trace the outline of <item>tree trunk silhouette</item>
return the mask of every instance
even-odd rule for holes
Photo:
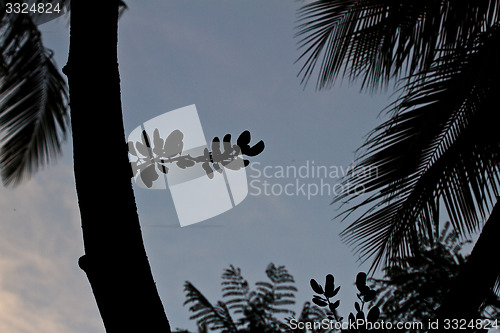
[[[461,268],[459,274],[453,283],[442,304],[437,313],[439,319],[443,320],[452,318],[463,319],[467,319],[478,318],[479,314],[478,310],[494,286],[497,279],[500,274],[500,259],[498,256],[498,251],[500,240],[500,201],[497,197],[497,201],[490,216],[485,224],[479,237],[468,259]]]
[[[98,1],[71,0],[71,26],[70,47],[68,62],[63,70],[69,82],[74,162],[74,172],[82,225],[85,255],[80,258],[79,265],[86,272],[107,332],[170,332],[169,324],[155,285],[144,247],[131,180],[131,173],[124,131],[120,95],[120,84],[117,55],[118,29],[118,0]]]

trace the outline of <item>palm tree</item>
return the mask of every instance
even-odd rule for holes
[[[346,218],[363,208],[360,215],[341,234],[346,242],[355,246],[362,260],[373,258],[373,270],[397,257],[406,257],[418,252],[420,239],[427,238],[432,244],[439,236],[440,208],[443,204],[454,228],[460,236],[465,237],[480,229],[484,220],[491,214],[470,256],[441,307],[441,316],[471,317],[475,315],[500,274],[497,240],[500,235],[500,205],[497,201],[500,185],[500,133],[496,127],[494,115],[500,86],[500,38],[499,1],[468,1],[318,0],[303,6],[299,13],[299,29],[300,45],[304,51],[299,59],[303,64],[300,74],[305,84],[313,74],[318,73],[316,88],[330,88],[339,74],[351,80],[361,78],[364,89],[375,89],[396,81],[401,95],[388,109],[391,118],[374,129],[364,145],[353,169],[342,181],[347,188],[364,188],[363,192],[345,192],[335,198],[334,202],[355,201],[355,205],[341,214]],[[378,172],[362,172],[368,168]]]
[[[120,0],[102,2],[73,0],[71,4],[71,29],[69,58],[63,72],[68,76],[76,187],[81,216],[85,253],[78,262],[89,280],[107,332],[170,332],[170,327],[155,285],[145,251],[131,181],[131,172],[123,125],[120,97],[120,85],[117,58],[117,26]],[[64,81],[57,72],[48,52],[42,45],[39,32],[27,16],[6,14],[3,1],[1,5],[2,53],[1,64],[2,74],[0,122],[5,133],[0,161],[5,183],[16,183],[24,176],[52,158],[59,149],[60,133],[67,131],[66,92]],[[102,166],[95,164],[97,154],[104,157]],[[92,138],[88,133],[96,133]]]

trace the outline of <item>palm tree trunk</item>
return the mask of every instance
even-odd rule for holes
[[[120,95],[120,84],[117,55],[118,0],[96,1],[71,0],[71,30],[69,59],[64,71],[68,78],[70,94],[75,180],[81,217],[85,254],[78,262],[88,278],[107,332],[170,332],[170,327],[155,285],[144,247],[131,180],[123,123]]]
[[[444,319],[449,319],[453,318],[462,319],[467,319],[478,318],[479,314],[479,308],[493,288],[497,279],[500,275],[500,256],[499,252],[500,226],[500,200],[497,201],[490,216],[485,224],[479,237],[467,261],[463,265],[457,277],[438,311],[438,316],[442,325]]]

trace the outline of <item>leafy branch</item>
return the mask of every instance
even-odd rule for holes
[[[363,272],[357,273],[356,282],[356,286],[359,292],[357,296],[361,303],[355,301],[354,305],[356,312],[356,316],[351,312],[348,317],[349,323],[356,323],[356,328],[355,332],[363,332],[367,331],[366,322],[374,323],[380,318],[380,311],[377,305],[372,306],[365,317],[365,304],[374,300],[377,294],[375,290],[366,285],[367,274]],[[312,301],[317,305],[321,307],[327,307],[330,311],[326,313],[328,314],[328,319],[340,322],[345,318],[338,316],[337,309],[340,304],[340,300],[333,301],[333,298],[338,294],[340,287],[335,288],[334,277],[331,273],[326,276],[324,289],[316,280],[312,279],[310,281],[311,289],[318,295],[314,295]],[[363,325],[358,325],[359,320],[363,322]]]
[[[183,145],[184,134],[179,130],[175,130],[165,139],[161,138],[159,132],[157,127],[153,132],[153,141],[144,129],[141,135],[141,141],[134,142],[128,141],[128,152],[137,159],[131,162],[133,176],[136,177],[138,173],[145,185],[149,188],[159,177],[159,172],[167,174],[174,163],[179,169],[185,169],[200,164],[209,179],[214,178],[214,171],[222,174],[224,168],[236,171],[249,165],[249,160],[242,158],[242,155],[252,157],[258,155],[263,151],[265,146],[262,140],[252,146],[249,145],[251,138],[250,132],[246,130],[239,135],[236,143],[231,143],[231,134],[226,134],[223,138],[222,144],[217,136],[211,141],[211,152],[206,147],[200,156],[192,156],[188,154],[183,155]]]

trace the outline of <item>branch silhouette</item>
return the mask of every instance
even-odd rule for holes
[[[348,317],[348,323],[356,323],[356,329],[341,330],[347,332],[360,332],[371,331],[366,327],[366,323],[375,323],[380,317],[380,310],[378,306],[372,305],[365,318],[364,308],[366,303],[372,302],[376,297],[377,292],[366,285],[367,279],[367,275],[363,272],[359,272],[356,277],[356,286],[359,292],[357,296],[361,303],[355,302],[354,306],[356,310],[356,316],[351,312]],[[340,300],[333,301],[333,297],[335,297],[340,289],[340,285],[335,289],[334,277],[331,273],[326,276],[324,287],[314,279],[309,280],[312,290],[317,294],[312,297],[313,303],[321,307],[327,307],[330,311],[326,313],[328,314],[328,319],[340,322],[345,318],[338,316],[337,309],[340,304]]]
[[[200,163],[208,178],[214,179],[214,171],[222,174],[224,168],[236,171],[249,165],[249,160],[242,158],[242,155],[250,157],[256,156],[264,150],[266,144],[261,140],[256,144],[250,147],[251,136],[248,130],[243,131],[239,136],[235,144],[231,142],[231,134],[226,134],[223,138],[222,145],[218,137],[214,137],[211,143],[211,152],[206,147],[200,156],[191,156],[191,154],[183,154],[184,142],[183,144],[184,134],[179,130],[175,130],[170,133],[166,139],[161,138],[157,127],[153,132],[153,141],[144,129],[141,135],[141,141],[134,142],[129,140],[128,147],[129,154],[138,158],[131,163],[133,177],[136,177],[138,173],[144,183],[148,188],[152,187],[153,182],[159,178],[159,171],[167,175],[169,171],[169,165],[175,164],[178,168],[185,169]]]

